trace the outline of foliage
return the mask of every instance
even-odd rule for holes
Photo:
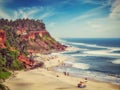
[[[0,79],[4,79],[8,78],[11,74],[10,72],[1,70],[0,73]]]
[[[11,51],[8,49],[0,49],[0,62],[1,66],[9,69],[22,69],[23,67],[21,63],[17,60],[18,55],[18,51]]]
[[[18,51],[11,51],[7,48],[5,49],[0,49],[0,79],[4,79],[9,77],[11,75],[10,72],[6,71],[9,69],[10,70],[18,70],[23,69],[23,65],[17,60],[18,55]]]
[[[4,18],[0,19],[0,27],[6,26],[5,27],[7,28],[9,25],[11,28],[11,25],[14,30],[15,30],[19,28],[26,28],[26,30],[30,31],[33,30],[31,31],[36,30],[41,30],[45,29],[45,25],[42,20],[38,20],[30,19],[26,18],[28,19],[18,19],[14,21],[6,19],[2,19]]]

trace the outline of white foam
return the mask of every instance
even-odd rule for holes
[[[83,69],[89,69],[89,65],[84,63],[75,63],[71,66],[73,67]]]
[[[103,55],[106,56],[104,55],[109,56],[120,56],[120,54],[118,53],[111,53],[114,51],[120,51],[120,48],[118,47],[111,47],[101,46],[94,44],[78,43],[76,42],[68,42],[64,40],[60,39],[58,40],[62,42],[67,44],[65,45],[68,45],[69,49],[68,47],[66,50],[66,51],[70,52],[75,51],[79,51],[80,50],[86,52],[84,53],[88,55],[85,56],[92,55]],[[80,45],[85,46],[97,48],[105,48],[108,50],[91,50],[79,48],[71,46],[69,46],[68,44]],[[73,56],[80,56],[78,55],[74,55],[73,53]]]
[[[83,63],[75,63],[75,60],[70,60],[72,61],[67,60],[69,61],[65,61],[65,63],[70,65],[75,68],[84,69],[89,69],[91,67],[87,64]]]
[[[91,50],[89,51],[85,51],[86,54],[91,55],[95,55],[102,56],[100,55],[107,56],[120,56],[120,54],[112,53],[111,54],[110,50]]]
[[[91,56],[93,55],[83,54],[72,54],[71,56],[75,57],[80,56],[85,56],[83,57],[87,56]]]
[[[113,51],[120,50],[120,48],[116,47],[112,47],[100,46],[95,44],[91,44],[81,43],[70,42],[75,45],[79,45],[91,47],[98,48],[105,48],[111,50],[109,51]]]
[[[67,48],[66,47],[66,51],[79,51],[81,49],[76,47],[70,46]]]
[[[95,44],[90,44],[82,43],[78,43],[72,42],[72,44],[77,45],[81,45],[90,47],[103,48],[109,48],[104,46],[99,46]]]
[[[118,59],[111,62],[114,64],[120,64],[120,59]]]

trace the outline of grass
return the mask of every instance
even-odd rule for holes
[[[8,78],[11,74],[10,72],[6,71],[0,71],[0,79],[4,79]]]

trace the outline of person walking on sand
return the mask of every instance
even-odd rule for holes
[[[85,78],[84,79],[84,83],[87,83],[87,80],[89,79]]]

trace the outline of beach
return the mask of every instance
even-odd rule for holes
[[[45,63],[45,67],[41,68],[37,68],[32,70],[22,71],[18,71],[14,72],[17,73],[14,78],[10,78],[5,81],[4,84],[10,88],[10,90],[80,90],[78,89],[87,90],[120,90],[120,86],[114,84],[102,82],[100,81],[92,80],[88,78],[85,88],[78,88],[77,85],[79,82],[84,80],[84,78],[68,76],[63,73],[56,72],[51,69],[53,67],[57,66],[61,64],[66,60],[68,60],[69,57],[64,56],[62,55],[56,54],[44,55],[38,54],[34,54],[35,58],[35,60],[39,61],[43,61]],[[70,50],[72,49],[67,49]]]

